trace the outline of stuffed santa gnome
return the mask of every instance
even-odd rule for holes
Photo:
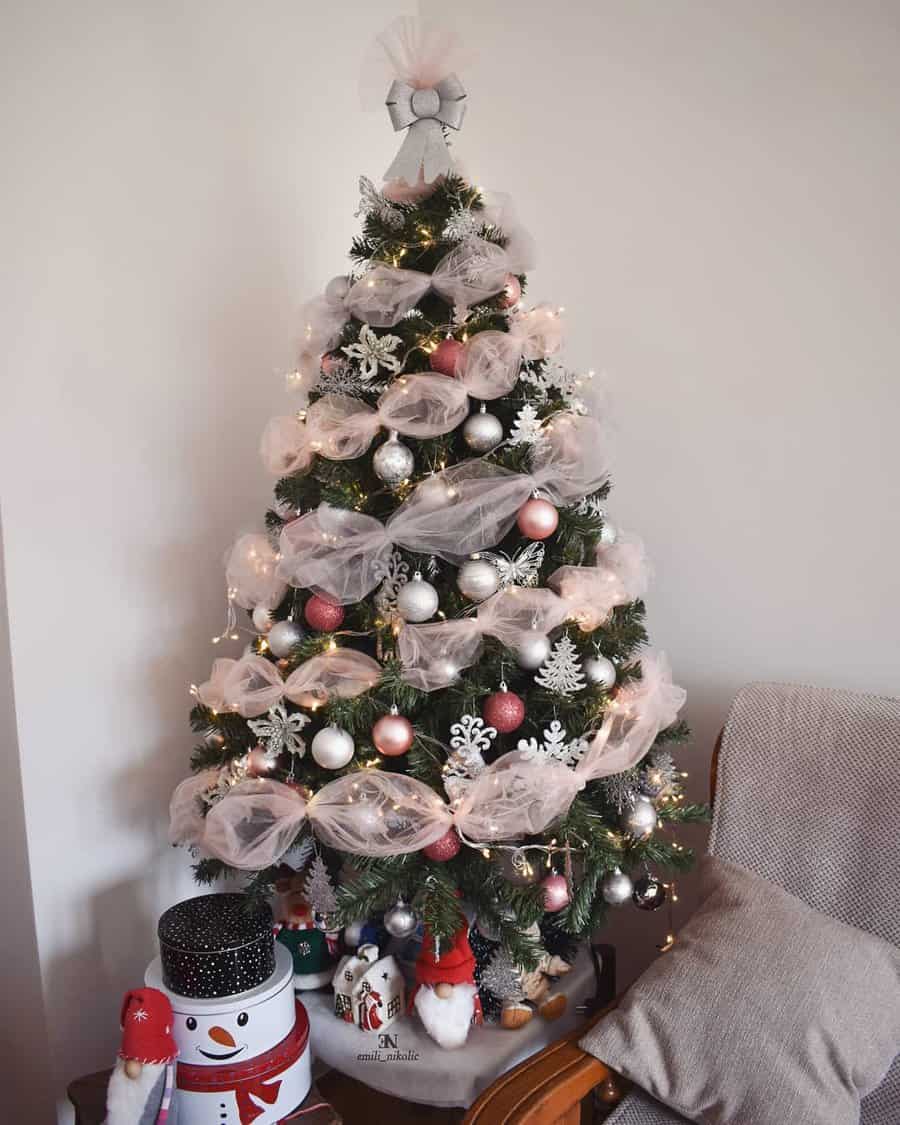
[[[443,1048],[454,1048],[465,1044],[470,1026],[482,1023],[481,1005],[474,979],[475,960],[468,941],[468,925],[464,922],[454,935],[450,945],[436,954],[432,934],[426,929],[422,947],[416,963],[416,985],[411,1000],[428,1034]]]
[[[172,1034],[173,1012],[168,998],[159,990],[146,987],[129,991],[123,998],[120,1020],[122,1031],[122,1041],[119,1055],[108,1086],[106,1125],[175,1125],[177,1118],[177,1104],[174,1100],[177,1047]]]

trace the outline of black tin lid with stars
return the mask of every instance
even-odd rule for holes
[[[252,904],[246,895],[238,893],[204,895],[186,900],[170,908],[159,919],[158,930],[164,985],[180,996],[196,998],[220,998],[253,989],[268,979],[275,970],[273,917],[269,906],[260,900]]]

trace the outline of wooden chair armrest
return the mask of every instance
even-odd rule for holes
[[[580,1120],[580,1102],[596,1087],[603,1085],[604,1099],[613,1104],[620,1099],[624,1080],[602,1062],[587,1054],[577,1044],[592,1025],[616,1005],[611,1003],[590,1020],[500,1077],[482,1093],[463,1119],[463,1125],[555,1125],[560,1123],[576,1125]]]

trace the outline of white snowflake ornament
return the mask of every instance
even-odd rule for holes
[[[278,703],[270,709],[264,717],[247,720],[248,725],[261,741],[268,755],[275,758],[284,751],[301,758],[305,753],[306,744],[300,733],[310,721],[310,717],[298,711],[288,714],[283,703]]]
[[[539,744],[536,738],[518,740],[517,748],[526,760],[542,759],[555,761],[573,768],[588,750],[588,740],[583,737],[569,739],[568,735],[559,720],[554,719],[543,732],[543,742]]]
[[[377,335],[369,325],[365,324],[361,328],[358,340],[351,344],[344,346],[341,350],[348,358],[356,360],[361,378],[367,382],[377,379],[380,367],[392,373],[399,372],[403,364],[402,359],[394,354],[402,344],[401,338],[391,334]]]

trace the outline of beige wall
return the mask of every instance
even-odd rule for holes
[[[222,609],[220,555],[236,530],[251,526],[268,493],[254,450],[263,421],[282,403],[275,373],[289,366],[297,304],[340,268],[353,230],[357,175],[378,176],[397,147],[383,111],[359,112],[355,76],[365,45],[396,9],[382,0],[327,6],[300,0],[34,3],[5,6],[1,39],[4,118],[3,285],[0,326],[5,355],[0,446],[12,662],[35,924],[57,1094],[71,1075],[107,1064],[115,1047],[117,993],[140,979],[159,911],[190,887],[184,856],[165,847],[165,798],[185,767],[187,684],[206,673]],[[458,0],[481,57],[465,76],[472,100],[457,150],[480,183],[512,192],[540,247],[531,293],[568,306],[573,360],[609,372],[619,433],[612,514],[646,538],[658,574],[649,600],[651,629],[689,691],[694,785],[702,791],[710,746],[737,685],[758,677],[897,691],[898,393],[898,6],[844,2],[505,4]],[[650,955],[665,922],[628,912],[627,977]]]

